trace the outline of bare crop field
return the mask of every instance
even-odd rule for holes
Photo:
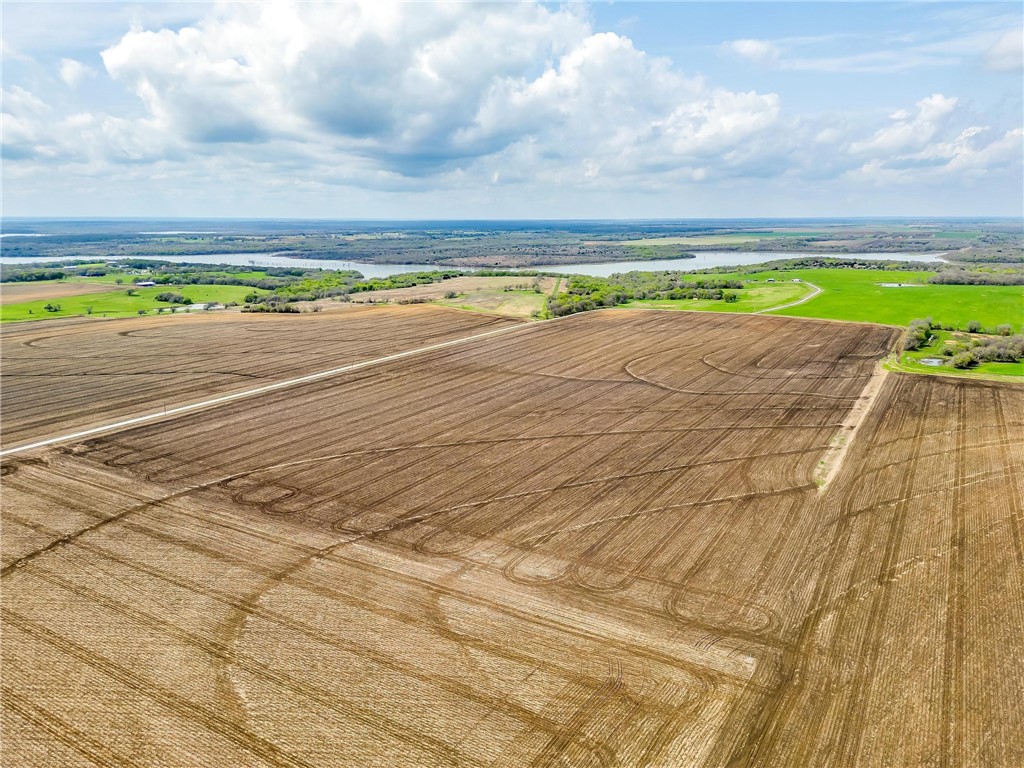
[[[144,411],[168,407],[277,380],[360,361],[514,324],[511,320],[476,316],[438,307],[339,307],[337,311],[292,315],[221,313],[98,320],[9,325],[0,332],[0,355],[3,359],[0,392],[5,447],[122,418]]]
[[[1024,575],[1021,532],[1024,489],[1024,387],[875,372],[899,333],[886,327],[764,316],[613,310],[570,316],[86,441],[7,457],[2,461],[3,764],[15,766],[897,766],[1018,766],[1024,762]],[[866,413],[832,483],[820,490],[813,478],[858,408]]]
[[[120,287],[109,283],[55,282],[38,283],[26,282],[24,283],[4,283],[0,289],[0,305],[21,302],[49,299],[56,300],[65,297],[113,291]]]

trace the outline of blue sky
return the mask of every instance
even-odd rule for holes
[[[1021,3],[403,3],[6,3],[1,4],[3,50],[3,212],[10,216],[199,216],[389,218],[607,218],[736,216],[1021,215],[1024,204],[1023,13]]]

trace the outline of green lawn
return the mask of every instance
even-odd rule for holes
[[[812,291],[806,284],[797,284],[789,282],[781,282],[776,284],[756,283],[735,291],[738,297],[737,301],[730,303],[720,300],[683,299],[677,300],[634,300],[620,306],[628,308],[671,309],[676,310],[707,310],[727,312],[754,312],[798,300]]]
[[[912,319],[931,317],[937,322],[964,328],[970,320],[977,320],[988,329],[1007,322],[1018,332],[1024,324],[1024,286],[964,286],[927,284],[926,280],[933,273],[843,269],[818,269],[763,273],[742,276],[746,278],[788,280],[799,277],[822,288],[823,292],[806,303],[776,312],[781,315],[879,323],[906,326]],[[904,283],[913,287],[882,287],[880,283]]]
[[[88,315],[90,306],[94,317],[112,317],[134,315],[141,309],[152,312],[159,308],[178,306],[156,301],[155,296],[163,292],[179,293],[197,303],[210,303],[241,302],[248,293],[262,293],[246,286],[205,285],[171,286],[167,285],[136,289],[137,295],[127,296],[127,286],[113,291],[53,299],[49,303],[60,305],[60,312],[47,312],[44,307],[48,302],[44,300],[14,303],[0,307],[0,321],[7,322],[29,320],[41,320]]]

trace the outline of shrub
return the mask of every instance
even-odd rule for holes
[[[189,305],[193,303],[192,299],[184,296],[180,293],[166,292],[161,292],[154,297],[158,301],[172,303],[176,304]]]
[[[1012,327],[1008,324],[1000,324],[997,328],[998,334],[1002,336],[1010,336],[1012,333]]]
[[[261,304],[248,305],[242,308],[241,312],[254,313],[298,313],[301,311],[292,304],[282,303],[259,303]]]
[[[916,319],[911,322],[904,343],[904,349],[910,351],[917,350],[926,345],[931,337],[931,318],[925,319]]]
[[[444,293],[444,299],[453,299],[458,298],[459,294],[457,291],[451,290]]]
[[[972,353],[966,351],[955,354],[952,360],[952,364],[955,368],[962,369],[967,369],[975,364],[975,359]]]
[[[982,331],[982,326],[980,322],[976,320],[971,320],[967,325],[966,332],[973,333],[978,333]]]

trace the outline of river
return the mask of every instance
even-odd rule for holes
[[[696,253],[696,259],[678,259],[641,260],[561,265],[537,265],[523,269],[567,274],[581,274],[598,277],[606,277],[612,274],[634,271],[692,270],[716,267],[745,266],[778,259],[800,258],[817,254],[782,252],[705,251]],[[368,278],[380,278],[402,273],[437,270],[447,268],[429,264],[377,264],[361,262],[317,259],[307,259],[260,253],[223,253],[217,254],[151,257],[155,259],[176,263],[229,264],[240,266],[265,267],[296,267],[312,269],[345,270],[357,270]],[[938,260],[939,254],[902,253],[898,254],[876,253],[847,253],[834,256],[872,260],[896,260],[914,262],[932,262]],[[81,257],[71,256],[57,259],[51,257],[17,258],[0,257],[0,264],[27,264],[69,260]]]

